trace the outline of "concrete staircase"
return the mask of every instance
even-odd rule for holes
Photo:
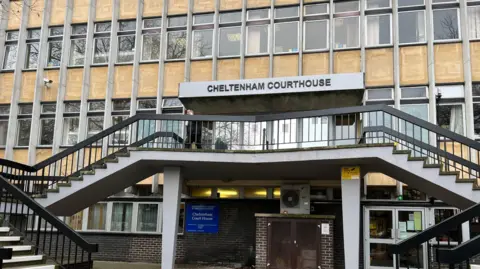
[[[217,175],[227,177],[232,177],[238,175],[239,179],[258,178],[265,178],[267,171],[258,170],[258,165],[279,165],[270,172],[280,171],[279,178],[284,178],[290,164],[303,165],[312,164],[297,172],[306,173],[319,165],[326,165],[331,169],[340,171],[340,166],[360,165],[363,172],[380,172],[392,177],[458,208],[466,208],[480,201],[480,192],[476,184],[476,179],[462,179],[457,171],[444,171],[442,165],[426,163],[426,158],[413,157],[409,150],[398,150],[394,144],[387,144],[366,144],[321,148],[257,151],[228,151],[175,149],[177,150],[132,148],[115,154],[94,164],[87,170],[80,171],[79,176],[68,177],[68,182],[58,184],[53,188],[48,190],[48,194],[35,199],[55,215],[71,215],[156,173],[162,172],[165,166],[181,166],[187,180],[195,180],[196,174],[200,177],[211,178]],[[336,175],[324,175],[332,178],[341,178]],[[206,169],[198,168],[199,164]],[[208,168],[213,172],[208,174]]]
[[[3,268],[31,269],[53,269],[57,268],[56,265],[51,264],[47,264],[47,258],[43,255],[35,255],[35,250],[34,246],[30,245],[21,238],[23,237],[14,235],[13,231],[8,227],[0,227],[0,246],[3,248],[8,248],[12,249],[13,255],[11,259],[3,260]]]

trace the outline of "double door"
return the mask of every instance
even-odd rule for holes
[[[267,262],[267,268],[272,269],[317,269],[320,263],[321,243],[320,237],[321,231],[321,223],[315,220],[299,220],[279,219],[268,222],[268,239]]]
[[[364,248],[366,268],[378,269],[395,268],[397,260],[397,256],[392,254],[389,250],[389,245],[395,244],[403,240],[424,230],[425,228],[425,213],[423,208],[393,208],[372,207],[370,208],[366,207],[364,213],[365,222],[364,227],[364,235],[365,243]],[[408,255],[399,255],[399,260],[400,268],[426,268],[426,247],[423,246],[418,249],[412,249]]]

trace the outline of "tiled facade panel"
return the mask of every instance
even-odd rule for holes
[[[463,65],[462,46],[459,42],[454,44],[439,44],[435,45],[435,79],[437,83],[450,83],[455,82],[459,83],[464,81]]]
[[[185,63],[183,62],[172,62],[170,63],[166,63],[165,66],[164,82],[163,89],[164,87],[163,95],[166,96],[178,96],[178,91],[179,83],[186,81],[185,80]]]
[[[29,12],[28,21],[28,27],[40,27],[42,23],[42,19],[44,12],[43,12],[45,0],[39,0],[37,1],[33,1]],[[19,14],[15,16],[20,16],[20,14]],[[12,5],[14,5],[18,2],[13,2],[16,3]],[[23,1],[18,1],[21,2]]]
[[[125,1],[120,1],[119,14],[120,19],[134,19],[136,18],[137,10],[137,1],[127,1],[123,0]]]
[[[419,85],[428,83],[427,56],[427,46],[409,46],[400,48],[400,85]]]
[[[360,51],[356,50],[352,51],[347,51],[335,52],[334,55],[334,73],[349,73],[360,72],[361,70],[361,59]]]
[[[65,99],[70,101],[75,100],[80,100],[81,98],[83,83],[83,69],[69,69],[67,72],[66,88]]]
[[[19,101],[23,103],[29,103],[33,102],[35,87],[36,73],[34,72],[23,72],[22,75],[22,80]]]
[[[131,96],[132,82],[132,78],[133,66],[131,65],[124,65],[120,66],[116,66],[115,68],[113,98],[128,98]]]
[[[95,20],[98,21],[102,21],[111,20],[112,16],[112,4],[113,0],[96,0],[96,15]]]
[[[194,0],[194,12],[213,12],[215,9],[215,0]]]
[[[64,24],[66,5],[66,1],[64,0],[52,0],[52,5],[51,10],[52,10],[50,18],[50,25],[62,25]]]
[[[212,79],[212,61],[210,60],[203,60],[201,61],[195,61],[191,62],[190,81],[194,82],[197,81],[211,81]]]
[[[188,0],[168,0],[168,15],[185,14],[188,12]]]
[[[4,73],[0,74],[0,104],[7,104],[11,102],[13,86],[14,74],[12,73]]]
[[[303,54],[303,65],[302,69],[303,73],[302,75],[313,75],[328,74],[329,72],[329,54],[327,53],[311,53],[307,54]]]
[[[367,87],[380,86],[393,86],[393,49],[371,49],[366,51],[366,65],[365,82]]]
[[[274,56],[273,67],[273,77],[282,77],[297,76],[298,74],[298,55],[288,55],[284,56]]]
[[[72,23],[84,23],[88,21],[88,9],[90,4],[89,0],[73,0],[73,2]]]
[[[93,67],[91,73],[94,74],[90,79],[89,95],[89,99],[105,99],[106,93],[107,84],[108,76],[107,78],[108,68],[106,67],[95,67],[94,69]]]
[[[233,80],[240,79],[240,60],[238,59],[221,59],[223,60],[218,60],[217,65],[217,80]]]
[[[48,87],[42,87],[42,96],[41,100],[45,102],[54,102],[57,100],[57,96],[59,87],[59,83],[51,83],[53,84]],[[49,79],[53,81],[59,81],[59,70],[49,70],[44,72],[44,77]]]
[[[245,79],[266,78],[270,77],[269,76],[269,71],[270,67],[269,63],[270,59],[269,57],[250,57],[245,59]]]
[[[162,0],[143,0],[143,16],[146,17],[161,16],[162,14],[164,1]]]
[[[158,76],[159,68],[158,64],[141,64],[139,70],[139,80],[138,93],[138,97],[157,97],[158,80]]]
[[[10,16],[8,16],[7,29],[18,29],[20,28],[22,15],[23,1],[10,1],[9,10],[9,14],[14,14]]]

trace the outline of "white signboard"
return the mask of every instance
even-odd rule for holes
[[[330,233],[330,225],[327,223],[322,223],[321,226],[321,234],[324,235],[329,235]]]
[[[311,92],[336,91],[345,90],[364,89],[364,77],[363,73],[349,73],[345,74],[335,74],[312,76],[286,77],[280,78],[259,79],[245,80],[216,81],[194,82],[188,82],[180,83],[179,94],[179,98],[209,97],[232,96],[257,95]]]

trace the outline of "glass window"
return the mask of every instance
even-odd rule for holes
[[[88,218],[87,229],[90,230],[104,230],[106,229],[105,224],[106,224],[107,204],[105,203],[99,203],[89,207],[88,212]]]
[[[399,7],[412,6],[424,5],[424,0],[402,0],[397,2]]]
[[[27,39],[40,39],[41,30],[39,29],[29,29],[27,32]]]
[[[246,47],[247,54],[253,54],[268,53],[269,45],[268,47],[269,41],[269,25],[260,25],[256,26],[247,26],[247,40],[246,44],[247,48]]]
[[[111,22],[98,22],[100,23],[95,23],[95,33],[99,33],[112,31],[111,30]]]
[[[343,18],[335,18],[334,21],[335,25],[334,26],[334,30],[335,48],[350,48],[359,47],[359,17],[347,17]]]
[[[79,123],[79,118],[77,117],[72,117],[68,118],[64,118],[63,134],[62,141],[62,145],[69,146],[75,145],[78,141]]]
[[[179,16],[177,17],[172,17],[168,18],[168,27],[179,27],[186,26],[187,24],[187,17],[185,16]]]
[[[360,7],[359,6],[359,2],[357,1],[346,1],[344,2],[338,2],[334,3],[335,13],[353,12],[358,11],[359,11]]]
[[[13,69],[15,65],[17,58],[17,50],[18,46],[15,44],[11,44],[13,45],[6,45],[5,48],[5,53],[4,58],[3,69]]]
[[[71,42],[70,54],[69,65],[72,66],[80,66],[84,65],[85,57],[85,51],[86,39],[72,39]]]
[[[79,25],[72,25],[72,35],[86,35],[87,33],[87,25],[85,24],[81,24]]]
[[[28,146],[29,144],[30,133],[31,125],[31,119],[20,119],[19,121],[18,119],[17,134],[17,141],[16,145],[19,146]]]
[[[442,100],[448,98],[462,98],[465,96],[464,91],[464,87],[461,85],[455,85],[453,86],[437,86],[436,89],[436,94],[439,92],[442,96]]]
[[[438,3],[453,2],[457,2],[457,0],[432,0],[432,3]]]
[[[177,31],[173,32],[168,32],[167,37],[168,41],[167,48],[167,59],[181,59],[185,58],[186,54],[186,31]]]
[[[88,123],[87,130],[87,138],[89,138],[102,131],[103,129],[104,116],[100,116],[98,117],[89,117],[88,120],[87,125]]]
[[[138,207],[137,228],[136,230],[140,232],[156,232],[157,230],[158,216],[158,211],[159,207],[158,204],[139,204]]]
[[[122,130],[117,131],[114,133],[111,141],[108,142],[112,144],[113,145],[127,145],[129,141],[129,131],[128,127],[124,128],[120,129]],[[128,118],[128,116],[124,115],[122,116],[112,116],[112,126],[119,124]]]
[[[275,19],[284,18],[294,17],[298,17],[299,13],[299,11],[298,7],[288,7],[284,8],[276,8],[275,11]]]
[[[192,57],[205,57],[212,56],[213,30],[209,29],[210,30],[199,30],[193,31],[192,53]]]
[[[133,204],[131,203],[113,203],[111,222],[111,231],[131,231]]]
[[[133,35],[129,35],[127,36],[119,36],[118,39],[118,50],[117,61],[118,63],[133,62],[134,57],[135,45],[135,36]]]
[[[73,229],[76,230],[81,230],[83,229],[82,225],[83,219],[83,210],[74,215],[67,217],[65,222]]]
[[[290,22],[286,23],[275,23],[275,48],[274,53],[290,52],[298,52],[298,22]]]
[[[472,6],[468,7],[468,14],[467,19],[468,17],[469,35],[470,39],[479,39],[480,37],[480,6]]]
[[[413,87],[409,88],[401,88],[401,98],[404,99],[421,98],[425,98],[427,97],[426,92],[426,88],[424,87]]]
[[[10,111],[10,105],[0,105],[0,115],[9,115]]]
[[[324,20],[320,21],[305,21],[304,38],[304,50],[309,51],[307,50],[328,49],[329,30],[328,25],[328,20]]]
[[[163,103],[162,108],[180,108],[178,107],[183,108],[183,103],[177,98],[165,98],[164,100],[163,98]]]
[[[428,104],[407,104],[409,105],[404,104],[400,106],[400,110],[416,117],[423,120],[428,121]]]
[[[155,18],[153,19],[144,19],[143,24],[143,28],[146,29],[153,28],[157,28],[161,27],[162,23],[162,19],[160,18]]]
[[[135,31],[136,25],[136,21],[120,21],[119,24],[119,31]]]
[[[328,4],[324,3],[323,4],[307,5],[304,8],[304,14],[305,16],[314,15],[328,14],[329,12],[328,8]]]
[[[437,106],[437,117],[438,121],[437,125],[441,127],[457,133],[463,135],[464,131],[464,125],[463,106],[460,104],[442,105]]]
[[[137,109],[142,110],[152,110],[156,109],[156,100],[154,99],[150,99],[148,100],[138,100],[138,104]]]
[[[425,42],[426,40],[425,15],[425,11],[421,10],[421,11],[400,12],[398,16],[399,24],[399,42],[403,44],[404,43],[408,43]]]
[[[49,35],[50,37],[61,36],[63,35],[63,26],[59,26],[55,27],[50,27],[49,30]]]
[[[460,38],[459,32],[458,11],[457,9],[444,9],[440,10],[433,10],[434,35],[434,40],[445,40],[456,39]]]
[[[130,100],[114,100],[112,101],[113,105],[113,111],[129,111],[130,109]]]
[[[474,124],[474,132],[476,136],[480,136],[480,103],[474,103],[473,106]],[[0,130],[1,132],[1,128]],[[1,136],[0,138],[1,140]]]
[[[93,63],[95,64],[108,63],[110,47],[110,37],[103,37],[101,38],[95,38],[94,41],[94,50]]]
[[[39,43],[28,43],[27,46],[27,54],[25,68],[28,69],[34,69],[38,67],[38,61],[39,47]]]
[[[219,18],[219,23],[225,23],[240,22],[241,20],[241,12],[230,12],[226,13],[220,13]]]
[[[40,131],[39,144],[42,145],[52,145],[53,141],[54,127],[55,123],[55,119],[41,119],[40,124]]]
[[[370,100],[392,100],[393,98],[393,93],[392,89],[369,89],[371,90],[367,90],[367,99]]]
[[[68,113],[76,113],[80,112],[80,102],[68,102],[64,104],[65,106],[65,112]]]
[[[390,6],[390,0],[367,0],[366,3],[366,9],[372,9],[385,8],[389,8]]]
[[[19,35],[19,31],[7,31],[6,34],[6,41],[9,41],[18,40]]]
[[[366,21],[366,32],[367,46],[386,45],[391,43],[391,14],[386,14],[384,15],[377,15],[367,16]]]
[[[8,121],[6,120],[1,120],[0,123],[0,146],[4,146],[6,145],[7,135],[8,125]]]
[[[56,111],[56,104],[54,103],[50,103],[46,104],[42,104],[41,107],[42,108],[41,113],[44,114],[54,114]]]
[[[220,28],[219,35],[219,56],[238,56],[240,53],[241,27],[229,27],[227,28]]]
[[[100,111],[103,112],[105,108],[105,102],[103,101],[90,101],[88,104],[88,111],[91,112],[96,112]]]
[[[202,198],[210,198],[212,193],[212,189],[211,188],[197,187],[192,187],[190,190],[190,195],[191,197]]]
[[[263,198],[263,199],[267,198],[267,192],[266,188],[258,187],[245,187],[244,192],[244,197],[247,198]]]
[[[145,61],[154,60],[158,60],[160,56],[160,49],[161,35],[159,34],[144,34],[142,37],[143,41],[142,50],[142,60]]]
[[[193,21],[194,25],[209,24],[213,23],[214,15],[215,14],[201,14],[197,15],[194,15]]]
[[[47,66],[48,67],[55,67],[60,66],[61,59],[62,55],[62,41],[50,41],[48,44]]]
[[[33,109],[33,105],[29,104],[23,104],[19,105],[19,115],[28,115],[32,114]]]
[[[269,19],[270,17],[270,10],[268,9],[259,9],[257,10],[249,10],[247,13],[247,20],[256,20]]]

